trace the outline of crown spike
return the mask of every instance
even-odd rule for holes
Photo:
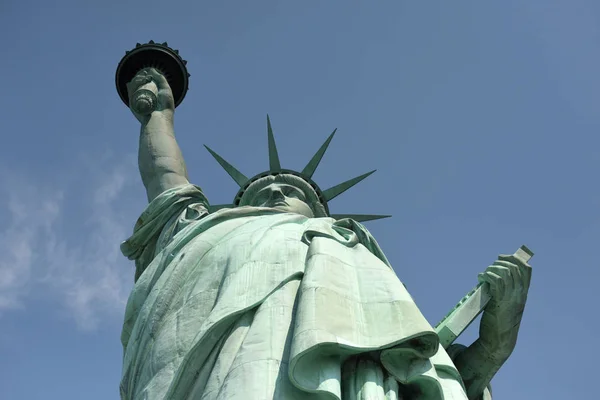
[[[337,127],[330,135],[327,139],[315,154],[306,166],[302,171],[302,175],[308,176],[306,177],[311,178],[316,170],[332,139],[337,130]]]
[[[348,218],[352,219],[358,222],[362,222],[380,219],[387,218],[391,217],[391,215],[379,215],[359,214],[331,214],[331,217],[337,220]]]
[[[280,171],[281,167],[279,158],[272,129],[270,119],[267,114],[268,136],[269,159],[270,171]]]
[[[248,182],[248,178],[238,170],[226,161],[220,156],[206,145],[204,146],[225,170],[234,180],[241,188]]]
[[[369,172],[349,180],[344,182],[324,191],[323,194],[326,202],[331,200],[352,187],[376,171],[374,170]]]

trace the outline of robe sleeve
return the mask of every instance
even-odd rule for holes
[[[135,224],[133,235],[122,243],[120,247],[124,256],[131,260],[135,260],[136,269],[135,282],[153,259],[173,238],[178,232],[191,223],[199,220],[208,214],[209,203],[199,186],[188,184],[166,190],[150,202]]]

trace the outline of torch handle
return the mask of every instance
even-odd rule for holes
[[[132,97],[132,107],[135,112],[142,115],[148,115],[155,111],[157,107],[158,103],[157,94],[158,96],[158,90],[157,85],[153,82],[148,82],[137,89],[134,93]]]

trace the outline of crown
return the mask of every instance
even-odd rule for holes
[[[335,219],[351,218],[357,221],[361,222],[390,217],[390,215],[356,214],[331,214],[329,211],[328,202],[346,191],[376,171],[374,170],[366,173],[336,185],[326,190],[321,190],[312,178],[336,131],[335,129],[310,160],[301,172],[281,168],[279,157],[269,116],[267,114],[268,147],[269,157],[269,169],[250,178],[247,177],[206,145],[205,146],[208,151],[233,179],[237,183],[240,188],[234,199],[234,202],[230,204],[215,205],[210,207],[210,211],[213,212],[223,208],[231,208],[239,206],[241,199],[243,195],[251,184],[264,177],[285,174],[293,175],[302,179],[310,185],[315,191],[320,201],[329,216]]]

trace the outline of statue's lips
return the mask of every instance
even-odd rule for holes
[[[270,207],[284,206],[288,206],[290,205],[286,202],[282,200],[278,200],[280,201],[276,201],[269,204]]]

